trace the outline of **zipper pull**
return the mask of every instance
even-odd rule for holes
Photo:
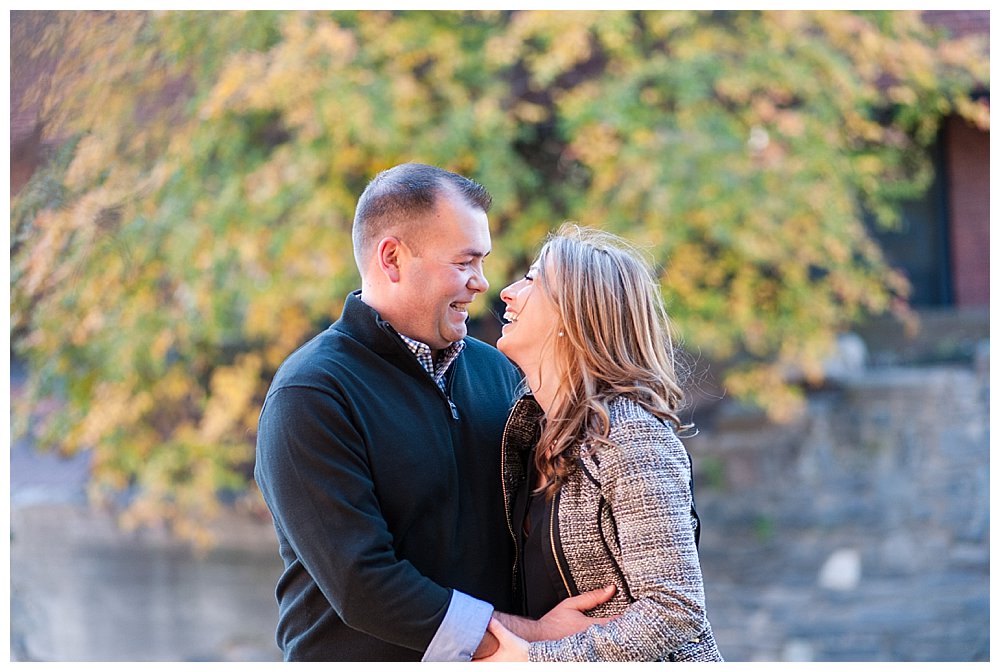
[[[451,411],[452,417],[455,420],[459,420],[458,410],[456,406],[451,399],[448,399],[448,403]]]

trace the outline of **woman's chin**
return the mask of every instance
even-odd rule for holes
[[[514,354],[510,352],[510,343],[506,334],[501,334],[496,343],[497,349],[511,360],[517,362],[514,358]]]

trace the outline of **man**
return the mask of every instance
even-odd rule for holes
[[[277,640],[286,660],[467,660],[491,653],[496,641],[485,629],[494,611],[515,612],[512,586],[513,548],[505,517],[500,474],[501,433],[521,376],[497,350],[467,336],[467,306],[488,288],[482,265],[491,248],[487,214],[492,199],[481,185],[453,173],[422,164],[403,164],[375,176],[358,201],[353,230],[354,254],[362,277],[362,289],[348,296],[340,319],[290,356],[276,374],[260,414],[255,478],[272,513],[285,568],[275,591],[279,606]],[[558,637],[593,623],[579,612],[604,599],[583,595],[545,624],[505,616],[504,622],[527,638]]]

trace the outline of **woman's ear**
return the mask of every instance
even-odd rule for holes
[[[403,251],[401,241],[397,238],[393,236],[387,236],[378,243],[377,250],[377,263],[379,271],[392,283],[397,283],[400,279],[400,270],[399,268],[400,256]]]

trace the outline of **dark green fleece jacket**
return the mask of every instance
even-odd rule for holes
[[[494,348],[470,337],[448,373],[445,395],[390,326],[354,294],[349,295],[341,319],[293,353],[276,373],[259,418],[255,478],[272,513],[285,569],[275,589],[279,607],[277,640],[287,660],[419,660],[445,615],[453,588],[494,605],[498,610],[511,611],[513,551],[507,530],[501,484],[501,435],[521,377],[511,363]]]

